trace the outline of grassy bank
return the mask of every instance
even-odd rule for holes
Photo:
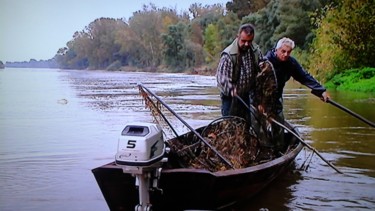
[[[367,92],[375,92],[375,68],[365,68],[361,69],[352,69],[336,75],[330,80],[324,85],[329,89],[344,90],[348,91]]]

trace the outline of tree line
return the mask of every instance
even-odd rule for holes
[[[225,6],[218,4],[210,5],[192,4],[187,11],[178,12],[174,9],[168,8],[157,8],[154,4],[144,5],[142,9],[136,12],[128,19],[99,18],[93,21],[81,31],[75,33],[65,47],[59,49],[54,58],[63,69],[96,69],[119,70],[125,67],[133,67],[148,71],[163,71],[170,70],[177,72],[195,69],[204,69],[210,74],[214,73],[222,50],[235,39],[239,25],[243,23],[253,23],[256,28],[255,42],[260,45],[261,49],[264,53],[274,47],[277,40],[283,37],[288,37],[294,40],[297,46],[294,54],[311,73],[315,75],[323,81],[346,69],[375,66],[374,54],[375,36],[375,5],[372,0],[250,0],[234,0],[228,2]]]

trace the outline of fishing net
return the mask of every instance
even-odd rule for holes
[[[259,144],[257,138],[250,133],[248,124],[244,119],[237,117],[224,117],[213,121],[202,130],[201,135],[212,147],[212,148],[204,144],[195,136],[193,137],[192,141],[196,146],[194,156],[186,157],[187,164],[185,165],[195,168],[200,168],[207,169],[214,172],[226,170],[232,168],[222,161],[222,160],[213,149],[214,149],[229,161],[235,169],[244,168],[252,165],[255,161],[259,152]],[[186,149],[183,148],[176,152],[179,154]],[[175,141],[171,146],[175,144],[179,141]]]
[[[199,135],[192,133],[187,133],[179,136],[172,126],[170,119],[173,115],[168,118],[165,113],[170,110],[164,108],[163,103],[160,103],[160,99],[155,99],[155,95],[149,93],[139,86],[140,94],[145,101],[145,105],[151,112],[156,123],[161,125],[165,134],[174,134],[174,138],[168,138],[167,143],[171,150],[170,156],[177,158],[179,163],[180,167],[190,168],[205,169],[213,172],[226,170],[235,168],[236,169],[248,167],[255,164],[259,160],[260,148],[258,139],[247,122],[243,118],[231,116],[226,117],[222,117],[213,121],[206,126],[196,130]],[[223,157],[231,164],[224,162]]]

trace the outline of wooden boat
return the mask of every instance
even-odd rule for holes
[[[255,165],[239,169],[231,169],[213,172],[205,169],[185,168],[180,166],[177,157],[170,156],[167,163],[162,166],[157,188],[150,192],[149,198],[152,205],[152,210],[189,210],[193,209],[206,210],[218,210],[226,208],[236,203],[253,196],[268,185],[284,171],[294,160],[303,147],[302,143],[293,135],[285,130],[285,139],[289,145],[282,155],[270,160],[259,163]],[[114,162],[93,169],[92,171],[110,210],[134,210],[139,201],[139,196],[138,187],[135,185],[136,179],[132,173],[124,173],[123,168]],[[189,132],[168,141],[171,142],[178,140],[191,140],[196,136],[195,132]],[[296,133],[296,129],[292,128],[290,124],[286,123],[286,126]],[[198,128],[196,132],[201,133],[204,128]]]

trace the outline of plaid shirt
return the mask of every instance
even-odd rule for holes
[[[231,56],[226,53],[223,53],[220,59],[219,65],[218,66],[216,75],[218,86],[221,91],[224,95],[230,96],[230,92],[236,87],[237,94],[241,95],[248,94],[252,88],[252,85],[256,77],[251,74],[255,72],[253,69],[255,62],[251,62],[253,58],[251,53],[252,49],[250,49],[246,52],[241,54],[241,60],[240,58],[239,68],[240,74],[237,82],[232,81],[233,74],[234,70],[234,65],[231,60]]]

